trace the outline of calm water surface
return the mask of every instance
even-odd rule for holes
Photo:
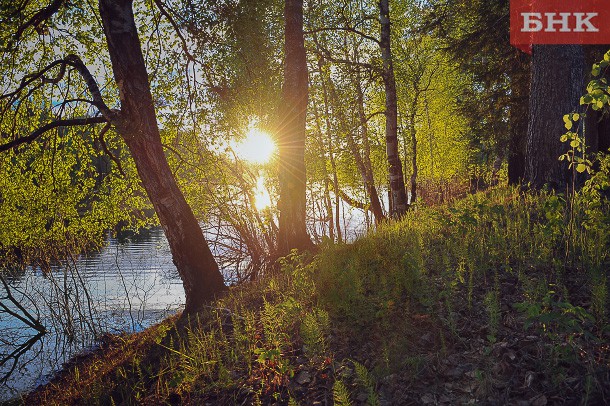
[[[0,311],[0,402],[6,400],[47,381],[71,356],[94,347],[97,335],[104,332],[139,331],[157,322],[181,309],[185,299],[181,281],[172,262],[169,247],[161,229],[155,229],[123,243],[109,237],[108,244],[98,253],[90,254],[54,267],[48,273],[36,268],[28,268],[24,272],[7,278],[12,294],[26,311],[37,316],[48,332],[38,339],[37,331],[20,320],[4,311]],[[22,315],[23,311],[18,306],[7,300],[5,288],[0,286],[1,302],[15,313]]]
[[[37,268],[28,267],[25,271],[6,279],[12,293],[24,310],[38,317],[48,333],[37,338],[37,331],[0,308],[0,402],[9,399],[48,381],[57,370],[74,355],[95,348],[96,338],[105,332],[139,331],[178,311],[183,307],[185,299],[181,281],[172,262],[169,247],[162,231],[159,227],[123,242],[109,236],[106,245],[100,252],[83,256],[52,267],[51,271],[44,272]],[[341,217],[345,238],[352,240],[366,232],[364,214],[342,204]],[[23,310],[6,299],[6,292],[0,284],[0,300],[13,312],[23,316]],[[212,244],[212,250],[217,252],[218,248]]]

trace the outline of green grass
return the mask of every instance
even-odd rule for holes
[[[476,388],[458,393],[440,386],[433,389],[454,402],[487,399],[502,401],[532,397],[530,390],[569,401],[594,404],[609,395],[610,344],[608,287],[610,235],[608,201],[594,188],[584,191],[572,201],[556,194],[526,192],[505,188],[474,195],[447,207],[421,208],[350,245],[326,245],[314,258],[295,254],[283,260],[281,270],[254,283],[232,289],[228,296],[191,321],[172,322],[139,340],[140,352],[128,347],[109,360],[91,359],[82,364],[77,375],[73,369],[25,403],[66,404],[174,403],[195,404],[309,404],[320,399],[345,404],[378,404],[381,399],[399,403],[402,395],[392,387],[408,388],[403,396],[432,396],[428,377],[440,376],[451,356],[469,358],[474,370],[449,379]],[[513,371],[511,376],[498,368],[498,364]],[[498,389],[500,380],[511,390]]]

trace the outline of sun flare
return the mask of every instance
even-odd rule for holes
[[[269,162],[275,153],[276,151],[276,145],[270,134],[255,127],[254,127],[249,130],[244,139],[236,145],[235,152],[240,159],[256,164],[263,164]]]

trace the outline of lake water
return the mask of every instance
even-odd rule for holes
[[[133,239],[121,242],[113,238],[108,238],[107,244],[100,252],[79,257],[76,261],[68,261],[60,266],[53,266],[50,272],[43,272],[37,268],[28,268],[19,274],[6,278],[18,303],[29,312],[37,316],[48,332],[37,339],[37,331],[20,320],[4,311],[0,311],[0,402],[9,399],[46,381],[72,356],[95,345],[96,336],[104,332],[139,331],[178,311],[183,306],[185,299],[181,281],[172,262],[169,247],[161,229],[154,229]],[[0,285],[1,302],[10,310],[22,315],[21,308],[6,299],[6,290]]]
[[[44,272],[38,268],[29,267],[12,277],[5,276],[12,294],[24,309],[38,318],[48,332],[38,337],[38,332],[18,318],[0,309],[0,402],[10,399],[45,382],[75,354],[95,347],[97,337],[106,332],[139,331],[181,310],[185,300],[182,283],[173,264],[168,244],[161,229],[157,227],[123,242],[108,236],[106,246],[98,252],[81,256],[77,259],[52,266],[50,271]],[[351,208],[341,203],[341,217],[344,236],[349,242],[366,232],[364,215],[360,210]],[[206,235],[217,258],[232,243],[208,231]],[[11,311],[23,317],[23,310],[7,299],[4,287],[0,283],[0,301]],[[228,281],[235,279],[234,265],[224,264],[222,268]],[[314,227],[312,235],[321,236],[322,225],[319,221]]]

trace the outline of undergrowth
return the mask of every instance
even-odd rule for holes
[[[342,404],[399,404],[409,398],[415,403],[448,403],[470,401],[502,404],[516,398],[539,399],[544,392],[544,398],[591,404],[610,399],[608,268],[610,264],[610,221],[607,177],[610,166],[608,158],[601,165],[607,176],[594,177],[569,205],[562,194],[525,192],[510,187],[473,195],[451,205],[414,210],[399,222],[383,225],[378,231],[349,245],[327,245],[314,257],[295,253],[284,259],[279,271],[260,280],[231,290],[227,297],[191,319],[162,324],[142,339],[144,352],[115,342],[117,357],[110,368],[102,366],[112,361],[95,357],[65,371],[62,376],[24,401],[29,404],[312,404],[316,402]],[[432,377],[447,379],[448,384],[434,386]],[[470,360],[471,370],[460,370],[464,358]],[[456,392],[457,382],[470,386]]]

